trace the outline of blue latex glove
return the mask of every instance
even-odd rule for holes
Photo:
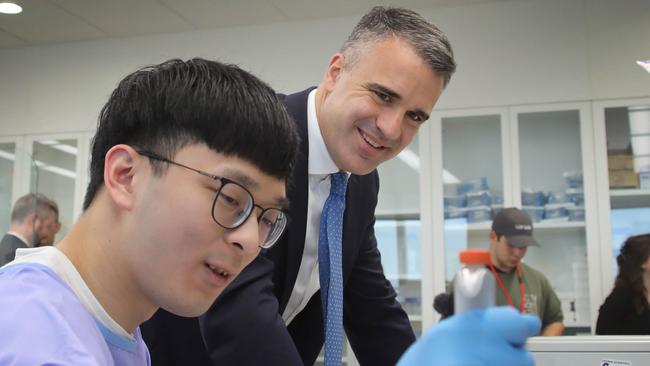
[[[516,366],[535,365],[532,356],[524,347],[527,338],[540,332],[541,323],[537,317],[530,315],[521,315],[513,307],[491,307],[483,309],[474,310],[453,316],[442,321],[425,334],[421,339],[411,346],[398,362],[398,366],[419,366],[434,365],[457,366]]]

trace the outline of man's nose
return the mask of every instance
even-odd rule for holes
[[[254,211],[242,225],[232,230],[228,237],[229,242],[242,249],[246,253],[252,253],[257,254],[260,248],[259,244],[259,226],[258,219]]]
[[[395,141],[399,139],[401,135],[404,114],[402,112],[399,108],[386,108],[382,113],[377,120],[377,127],[381,132],[384,138],[388,141]]]

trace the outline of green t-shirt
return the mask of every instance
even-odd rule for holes
[[[524,313],[537,315],[542,322],[542,329],[553,322],[561,322],[563,318],[560,301],[547,279],[542,273],[521,262],[522,278],[524,285]],[[521,292],[516,272],[514,270],[509,273],[500,272],[498,269],[497,272],[503,284],[510,296],[516,309],[521,309]],[[496,305],[509,305],[506,296],[497,282]]]
[[[538,316],[542,323],[542,329],[552,323],[564,321],[560,301],[547,279],[543,274],[522,262],[520,264],[522,271],[522,278],[524,285],[524,313],[533,314]],[[507,273],[497,270],[500,278],[511,298],[514,306],[517,310],[521,310],[521,292],[515,269],[509,273]],[[496,288],[496,306],[510,305],[497,281]],[[453,292],[453,280],[448,286],[448,292]]]

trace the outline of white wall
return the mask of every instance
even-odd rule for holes
[[[419,10],[448,34],[455,49],[459,69],[437,107],[447,109],[650,96],[650,76],[635,64],[635,60],[650,58],[650,8],[646,0],[622,0],[614,2],[605,0],[525,0],[423,10]],[[236,63],[260,76],[280,92],[293,92],[318,83],[332,53],[336,51],[359,17],[346,17],[324,20],[171,34],[0,50],[0,136],[86,131],[93,131],[98,113],[119,79],[139,67],[173,58],[205,57]],[[379,212],[418,212],[419,206],[417,173],[397,160],[382,167],[382,199]]]
[[[422,10],[423,14],[448,33],[457,54],[459,70],[439,104],[439,108],[459,108],[646,96],[650,95],[650,77],[633,61],[650,58],[650,7],[647,0],[529,0]],[[199,56],[237,63],[258,75],[280,91],[291,92],[318,82],[331,54],[336,51],[356,21],[357,16],[316,21],[259,26],[25,48],[0,50],[0,136],[19,134],[90,130],[94,128],[98,112],[119,79],[137,67],[175,57],[184,58]]]

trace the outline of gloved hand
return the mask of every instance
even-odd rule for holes
[[[539,333],[541,324],[537,317],[530,315],[521,315],[513,307],[491,307],[483,309],[474,310],[455,315],[442,321],[431,329],[418,341],[410,347],[398,362],[398,366],[421,366],[434,365],[457,366],[525,366],[534,364],[532,356],[524,347],[527,338]]]

